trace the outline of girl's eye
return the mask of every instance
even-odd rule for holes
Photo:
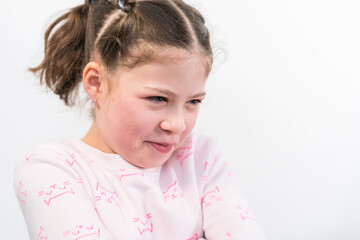
[[[192,99],[194,100],[190,100],[189,103],[193,105],[197,105],[201,103],[202,101],[199,99]]]
[[[166,103],[168,101],[167,98],[159,96],[150,96],[152,97],[148,97],[145,99],[152,101],[156,103],[160,103],[164,102]]]

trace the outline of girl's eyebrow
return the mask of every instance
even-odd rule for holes
[[[176,95],[175,93],[169,90],[160,88],[146,87],[144,87],[144,88],[155,91],[165,94],[165,95],[175,97]],[[190,98],[198,98],[203,97],[207,94],[205,92],[201,92],[199,93],[194,95]]]
[[[193,98],[198,98],[205,97],[206,93],[205,92],[201,92],[201,93],[196,94],[191,97]]]

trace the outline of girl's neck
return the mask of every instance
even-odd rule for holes
[[[90,146],[95,148],[103,152],[108,153],[114,153],[109,148],[104,142],[102,139],[101,135],[98,130],[98,128],[96,125],[95,121],[94,121],[85,136],[81,139],[82,141]]]

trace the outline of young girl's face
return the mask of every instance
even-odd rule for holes
[[[161,166],[181,144],[192,130],[195,124],[201,102],[205,96],[205,86],[207,75],[203,59],[198,54],[176,60],[172,59],[158,61],[128,69],[119,70],[111,77],[111,81],[116,81],[110,94],[101,101],[96,113],[96,124],[98,132],[98,142],[104,152],[117,153],[133,165],[144,168],[149,168]]]

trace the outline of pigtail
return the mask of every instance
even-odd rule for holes
[[[87,17],[89,9],[89,4],[85,3],[85,4],[73,8],[68,12],[57,19],[50,25],[45,34],[44,58],[40,65],[29,70],[34,73],[40,73],[40,83],[43,84],[43,83],[62,99],[66,105],[74,105],[74,98],[77,93],[75,90],[81,81],[83,68],[85,63],[84,57],[87,20]]]

